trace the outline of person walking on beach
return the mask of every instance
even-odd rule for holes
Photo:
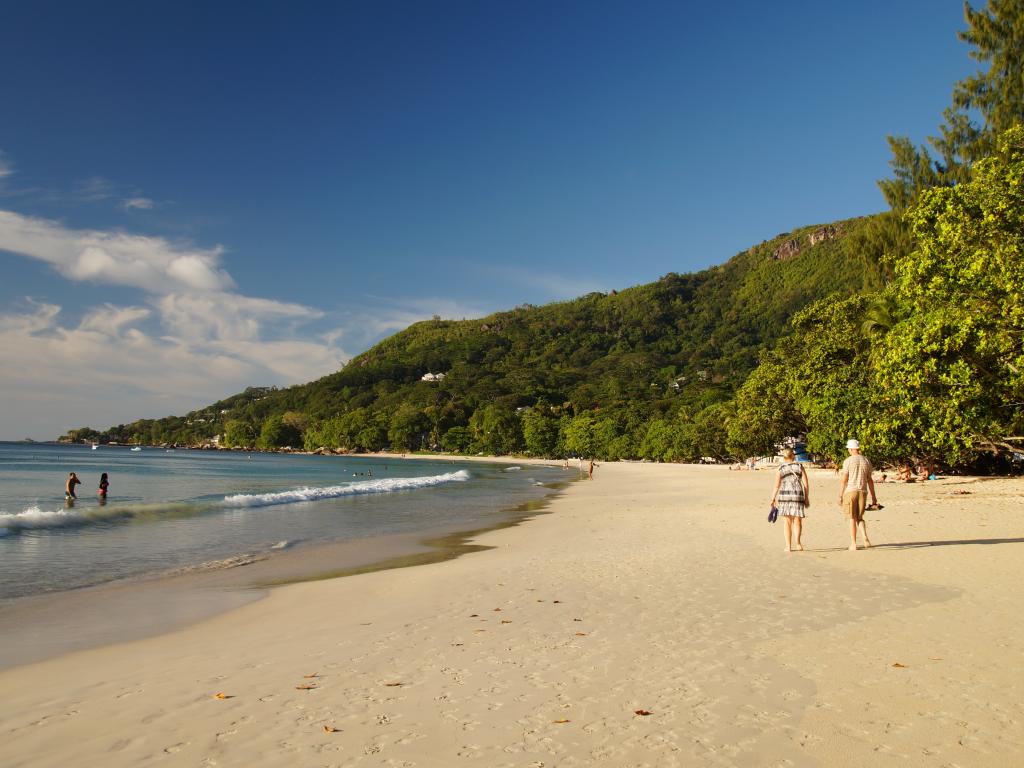
[[[868,536],[864,514],[867,508],[879,508],[872,476],[873,468],[870,461],[861,454],[859,440],[849,439],[846,445],[849,455],[843,463],[840,473],[840,486],[838,502],[843,510],[845,518],[849,520],[851,541],[849,551],[857,551],[857,536],[858,524],[862,527],[865,547],[872,547]],[[866,506],[868,491],[871,497],[871,507]]]
[[[108,473],[105,472],[101,474],[98,489],[98,495],[101,503],[106,501],[108,489],[109,488]]]
[[[75,472],[70,472],[65,488],[65,496],[66,500],[73,500],[77,498],[75,491],[75,486],[81,483]]]
[[[595,462],[592,457],[589,462],[588,471],[588,478],[592,480],[593,478],[593,473],[596,466]]]
[[[795,460],[795,452],[789,447],[782,451],[783,464],[777,470],[771,502],[771,506],[777,506],[779,515],[784,518],[785,551],[790,552],[794,550],[803,551],[802,537],[802,522],[805,516],[805,511],[809,504],[809,483],[807,475],[800,463]],[[792,537],[794,527],[796,536],[794,547]]]

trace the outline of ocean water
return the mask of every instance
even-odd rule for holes
[[[78,446],[0,442],[0,599],[36,595],[207,564],[212,567],[239,556],[391,534],[471,529],[507,521],[514,507],[550,495],[569,473],[555,467],[502,465],[446,460],[392,460],[379,457],[343,457],[200,451]],[[74,506],[64,504],[64,484],[71,470],[82,480]],[[109,473],[110,491],[105,505],[96,496],[101,472]]]

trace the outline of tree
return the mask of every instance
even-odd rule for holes
[[[785,358],[780,354],[770,354],[748,378],[737,393],[735,401],[736,416],[729,423],[727,434],[728,452],[734,456],[761,456],[773,454],[782,440],[787,437],[801,435],[806,431],[806,423],[796,407],[796,395],[799,389]]]
[[[673,431],[670,423],[664,419],[654,419],[647,424],[645,432],[639,448],[640,458],[656,461],[672,461],[675,457],[675,452],[673,448]]]
[[[447,431],[443,436],[441,440],[441,446],[447,453],[462,454],[469,452],[473,437],[471,428],[464,426],[454,426]]]
[[[942,130],[942,136],[932,142],[941,152],[948,167],[967,166],[995,152],[998,136],[1024,121],[1024,3],[1019,0],[988,0],[986,8],[977,10],[965,2],[964,12],[967,29],[958,33],[959,38],[974,48],[970,55],[977,60],[988,64],[987,70],[981,70],[954,85],[953,106],[946,113],[946,124]],[[970,120],[971,111],[980,113],[983,122],[979,125]]]
[[[411,404],[403,403],[391,417],[388,437],[393,450],[401,450],[405,451],[414,450],[419,448],[426,433],[430,428],[429,419],[418,408]]]
[[[959,39],[971,46],[970,56],[988,67],[956,83],[953,90],[952,106],[945,110],[939,137],[930,137],[929,142],[939,155],[940,160],[933,160],[926,147],[914,147],[905,137],[887,137],[894,156],[891,161],[895,178],[880,181],[879,185],[891,208],[904,210],[921,191],[936,186],[962,183],[970,179],[970,169],[974,163],[994,152],[998,135],[1024,121],[1024,2],[1020,0],[988,0],[985,9],[975,9],[968,2],[963,6],[967,29],[958,33]],[[980,115],[980,123],[972,119],[975,114]]]
[[[1024,128],[1015,127],[997,139],[996,154],[976,164],[969,183],[927,191],[909,215],[919,247],[911,257],[898,262],[889,298],[899,308],[900,319],[881,340],[874,359],[880,397],[884,398],[891,418],[876,438],[892,443],[901,440],[912,445],[919,455],[938,457],[951,464],[969,460],[976,449],[1011,450],[1021,439],[1024,423],[1020,402],[1024,401]]]
[[[297,411],[287,411],[282,414],[282,423],[286,426],[292,427],[299,432],[303,432],[308,428],[310,421],[309,417],[305,414]]]
[[[257,444],[258,447],[264,450],[272,450],[284,447],[299,447],[302,443],[301,435],[295,427],[284,424],[282,417],[274,414],[264,421]]]
[[[555,456],[559,433],[559,422],[547,409],[540,407],[535,407],[524,412],[521,419],[524,442],[527,451],[533,456]]]
[[[859,332],[871,298],[833,296],[816,302],[793,316],[790,332],[765,359],[740,390],[736,402],[736,416],[729,420],[727,444],[730,450],[741,455],[761,454],[783,438],[804,432],[810,452],[840,459],[845,453],[844,445],[847,438],[865,435],[865,425],[885,415],[871,410],[875,401],[869,362],[870,345]],[[872,458],[882,458],[872,451]]]
[[[470,420],[470,424],[474,439],[474,445],[484,452],[496,455],[513,453],[522,449],[522,430],[519,418],[512,410],[497,404],[490,404],[476,410]]]
[[[236,419],[228,421],[225,425],[224,438],[225,447],[245,447],[250,446],[254,443],[255,433],[253,426],[248,422],[243,420]]]
[[[563,443],[567,452],[577,457],[594,457],[597,446],[597,436],[596,432],[597,424],[595,417],[590,413],[583,413],[572,418],[564,427]]]

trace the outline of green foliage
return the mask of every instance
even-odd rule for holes
[[[521,451],[523,447],[522,427],[519,419],[515,412],[499,404],[490,404],[477,409],[469,420],[473,436],[473,446],[482,452],[493,455],[502,455]]]
[[[443,450],[449,453],[464,454],[468,453],[472,444],[473,436],[472,430],[468,427],[464,426],[456,426],[449,429],[443,436],[441,442],[441,446]]]
[[[295,427],[284,423],[283,416],[273,415],[264,421],[256,445],[263,450],[271,450],[284,447],[299,447],[301,443],[301,436]]]
[[[538,407],[529,409],[521,415],[523,436],[526,451],[532,455],[539,456],[554,456],[557,450],[559,435],[559,420],[552,415],[549,409]]]
[[[959,184],[969,180],[971,168],[975,162],[995,152],[998,135],[1024,121],[1024,4],[1019,0],[989,0],[985,8],[976,10],[967,2],[964,6],[966,29],[958,33],[959,38],[971,47],[970,56],[988,67],[956,83],[953,90],[952,106],[945,110],[939,136],[928,141],[940,156],[934,160],[926,147],[913,147],[908,138],[888,136],[893,156],[891,162],[895,178],[880,181],[879,185],[890,206],[895,210],[904,211],[921,191],[937,186]]]
[[[553,456],[581,454],[602,459],[642,457],[676,461],[726,455],[722,437],[727,414],[715,404],[726,403],[786,329],[788,319],[803,306],[835,290],[845,294],[876,288],[884,282],[884,260],[899,237],[892,221],[872,217],[798,229],[744,251],[721,266],[690,275],[669,274],[653,283],[540,307],[521,307],[477,320],[459,321],[433,320],[412,325],[353,359],[343,369],[311,383],[286,389],[254,388],[183,417],[141,421],[109,431],[125,440],[200,443],[221,434],[226,445],[253,445],[271,417],[277,417],[260,445],[302,445],[308,450],[372,451],[391,445],[397,450],[430,449]],[[227,423],[250,425],[254,432],[243,431],[227,435]],[[445,373],[442,380],[423,381],[426,373]]]
[[[734,456],[756,456],[773,454],[782,437],[803,434],[806,430],[806,425],[796,406],[795,399],[799,390],[784,359],[778,354],[770,354],[749,377],[737,393],[735,402],[736,416],[728,425],[727,442],[729,453]]]
[[[792,331],[760,365],[737,395],[735,419],[729,424],[728,443],[734,454],[757,455],[772,451],[783,438],[805,434],[810,452],[837,459],[845,454],[844,444],[848,438],[862,435],[870,416],[868,411],[872,398],[868,367],[869,348],[859,330],[870,299],[864,296],[845,297],[839,295],[820,300],[795,315],[792,321]]]
[[[407,403],[400,406],[391,417],[388,438],[393,450],[400,451],[410,451],[420,449],[425,442],[430,424],[426,415],[413,405]]]
[[[1020,435],[1024,423],[1019,405],[1024,397],[1024,129],[1017,127],[998,138],[995,155],[976,164],[970,183],[928,191],[909,215],[919,247],[914,254],[896,265],[896,277],[886,297],[899,311],[901,318],[881,340],[875,358],[878,386],[891,410],[889,428],[879,433],[878,439],[910,446],[916,453],[960,464],[971,459],[976,449],[1011,450],[1010,439]]]
[[[65,435],[60,438],[60,442],[82,443],[83,442],[96,442],[103,436],[100,432],[88,427],[81,427],[81,428],[69,430]]]
[[[563,443],[565,450],[574,456],[585,457],[594,457],[598,446],[597,421],[591,413],[584,413],[572,418],[568,423],[564,432]]]
[[[924,191],[906,215],[917,247],[911,254],[890,258],[894,279],[883,291],[851,297],[834,296],[813,304],[793,317],[792,330],[764,360],[736,395],[737,418],[729,427],[730,450],[761,450],[785,437],[805,432],[809,450],[837,459],[842,456],[844,439],[857,435],[875,461],[927,461],[953,467],[970,465],[981,451],[1007,453],[1020,450],[1024,423],[1020,402],[1024,402],[1024,128],[1015,127],[998,138],[994,156],[975,163],[969,182]]]
[[[223,442],[226,447],[245,447],[253,445],[255,441],[255,431],[250,423],[240,419],[234,419],[226,423]]]

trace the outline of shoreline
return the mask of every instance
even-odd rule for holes
[[[266,598],[168,635],[85,651],[0,673],[0,757],[10,766],[135,765],[159,759],[170,765],[307,765],[526,766],[941,765],[1004,766],[1024,755],[1024,623],[1016,587],[1021,573],[1020,480],[951,478],[928,485],[880,485],[884,511],[869,517],[874,549],[848,553],[832,472],[811,470],[812,500],[805,537],[806,552],[784,555],[780,527],[765,522],[771,472],[730,473],[723,467],[603,463],[593,482],[575,483],[551,501],[551,514],[475,537],[472,544],[496,548],[429,565],[284,586]]]
[[[516,526],[538,515],[546,514],[551,502],[573,481],[567,480],[553,487],[550,496],[511,507],[500,507],[496,513],[502,518],[489,525],[473,527],[437,527],[413,533],[390,534],[298,546],[277,552],[246,553],[215,563],[205,563],[72,589],[0,600],[0,631],[5,641],[0,647],[0,671],[54,659],[64,655],[122,642],[152,638],[172,633],[265,598],[271,591],[282,586],[436,563],[489,548],[469,543],[473,538],[493,530]]]

